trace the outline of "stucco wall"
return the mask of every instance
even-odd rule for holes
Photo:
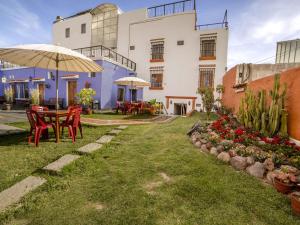
[[[300,83],[300,67],[296,68],[290,69],[281,73],[280,82],[282,84],[287,83],[287,88],[286,105],[288,112],[288,131],[291,137],[297,140],[300,140],[300,125],[299,121],[300,115],[300,93],[299,89]],[[233,109],[235,113],[238,111],[240,100],[244,96],[244,92],[236,93],[232,86],[235,84],[236,68],[234,67],[225,74],[223,78],[223,84],[225,88],[225,91],[222,98],[223,104],[227,107]],[[258,80],[253,81],[248,84],[248,88],[256,92],[262,89],[269,90],[273,89],[274,79],[274,75],[270,75]],[[268,96],[268,102],[270,99]]]
[[[99,101],[102,109],[112,108],[116,106],[117,90],[117,85],[113,84],[115,80],[125,76],[129,76],[132,71],[120,66],[104,60],[98,60],[97,63],[103,66],[104,70],[100,73],[96,73],[96,77],[88,77],[88,73],[75,73],[69,72],[59,71],[59,97],[64,99],[64,106],[67,106],[67,82],[72,79],[62,79],[63,76],[72,74],[79,75],[79,78],[75,80],[77,80],[77,92],[84,88],[86,82],[90,83],[92,88],[96,91],[96,95],[94,99]],[[11,69],[0,70],[0,77],[1,79],[1,74],[7,78],[7,81],[9,81],[11,76],[13,76],[15,80],[22,80],[29,79],[30,75],[33,78],[43,78],[45,79],[44,83],[50,85],[50,88],[45,88],[45,100],[56,97],[55,86],[55,80],[48,79],[48,74],[49,70],[37,68],[21,68],[17,69],[15,68]],[[28,88],[36,88],[38,82],[28,82]],[[0,81],[0,96],[3,95],[3,86],[8,86],[9,83],[2,84]],[[138,98],[141,99],[142,94],[140,89],[138,93]],[[130,100],[129,94],[127,94],[125,100]],[[51,71],[54,75],[55,75],[55,71]],[[130,92],[127,89],[126,93]]]

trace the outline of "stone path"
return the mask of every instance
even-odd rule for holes
[[[102,144],[96,143],[92,143],[88,144],[84,146],[80,147],[82,148],[77,149],[77,153],[78,152],[82,154],[90,154],[99,149],[102,147]]]
[[[115,129],[124,130],[129,126],[122,125],[118,127]]]
[[[23,196],[24,196],[31,191],[32,191],[46,182],[47,181],[43,178],[32,176],[30,176],[17,183],[11,187],[5,190],[0,193],[0,212],[5,210],[7,207],[20,201]]]
[[[3,135],[15,134],[24,132],[25,130],[23,129],[8,125],[2,124],[0,124],[0,136]]]
[[[123,131],[118,129],[114,129],[109,132],[107,133],[110,135],[117,135],[121,132]]]
[[[58,173],[62,171],[63,167],[66,167],[64,166],[68,165],[77,159],[81,157],[78,155],[76,155],[68,154],[63,156],[57,160],[44,167],[43,170],[50,172]]]
[[[111,142],[111,140],[115,137],[110,135],[109,135],[105,135],[101,137],[101,138],[96,141],[96,143],[105,144]]]
[[[24,196],[29,192],[35,189],[46,182],[46,179],[34,176],[30,176],[9,188],[5,190],[0,193],[0,212],[4,210],[8,207],[18,202]],[[109,135],[104,135],[94,143],[90,143],[77,149],[77,152],[83,154],[90,154],[95,151],[101,148],[103,144],[109,143],[113,138],[125,129],[128,127],[126,126],[119,126],[118,129],[114,129],[109,132],[115,136]],[[57,160],[44,167],[43,166],[43,170],[48,172],[57,173],[61,172],[64,167],[70,164],[82,156],[70,154],[66,154]],[[95,209],[100,210],[104,207],[101,203],[100,205],[95,205]]]

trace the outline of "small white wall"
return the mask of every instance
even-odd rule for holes
[[[70,18],[54,23],[52,29],[52,38],[53,44],[57,44],[61,46],[73,49],[88,47],[91,45],[91,26],[92,16],[89,12],[85,14],[81,15]],[[81,34],[81,24],[82,24],[85,23],[86,25],[86,32],[85,34]],[[68,38],[65,37],[65,30],[66,28],[70,28],[70,37]]]

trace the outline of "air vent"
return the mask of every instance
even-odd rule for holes
[[[177,45],[184,45],[184,41],[183,40],[179,40],[178,42],[177,40]]]
[[[135,50],[135,46],[130,46],[130,50]]]

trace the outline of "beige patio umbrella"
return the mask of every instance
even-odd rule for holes
[[[0,59],[7,62],[21,66],[42,68],[52,70],[56,70],[56,109],[58,109],[58,70],[69,72],[100,72],[104,69],[92,60],[81,54],[72,50],[60,46],[45,44],[31,44],[29,45],[22,45],[5,48],[0,48]]]
[[[141,88],[143,87],[150,86],[150,83],[140,78],[136,77],[124,77],[119,79],[118,79],[114,81],[114,83],[120,85],[131,86],[131,88],[136,87],[141,87]],[[131,102],[132,100],[132,92],[131,94]]]

